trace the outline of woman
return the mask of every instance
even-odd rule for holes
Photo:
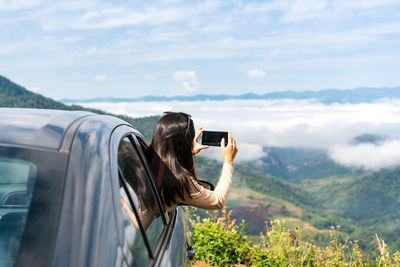
[[[194,155],[209,147],[198,144],[198,138],[205,129],[201,128],[195,131],[193,123],[190,115],[179,112],[166,112],[159,120],[156,125],[153,134],[149,150],[146,154],[155,180],[160,191],[163,202],[167,211],[171,211],[179,204],[185,204],[200,208],[209,209],[220,209],[224,207],[227,199],[231,184],[233,169],[233,162],[238,150],[234,139],[229,132],[228,137],[228,143],[225,147],[225,140],[221,140],[221,152],[224,162],[220,178],[215,190],[211,191],[203,187],[199,182],[196,176],[194,165]]]

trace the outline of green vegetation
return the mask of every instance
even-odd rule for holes
[[[355,170],[338,164],[328,157],[325,150],[312,148],[298,148],[276,147],[263,148],[267,155],[267,156],[262,157],[257,165],[252,166],[252,169],[257,169],[264,173],[268,173],[275,177],[297,184],[302,182],[305,179],[319,179],[323,177],[336,176],[352,175],[359,172],[359,170]]]
[[[258,233],[264,226],[260,219],[248,213],[244,212],[242,208],[254,211],[258,208],[264,210],[264,219],[285,219],[288,227],[292,229],[300,225],[305,225],[308,231],[303,240],[312,241],[321,246],[329,245],[329,234],[327,229],[334,225],[341,225],[341,232],[351,240],[359,240],[358,244],[363,251],[372,255],[376,252],[376,247],[371,241],[375,233],[381,235],[383,239],[390,243],[392,248],[400,250],[400,212],[398,208],[400,204],[400,169],[384,170],[375,173],[358,171],[348,172],[343,176],[321,176],[318,180],[314,177],[301,179],[299,183],[294,184],[283,178],[277,178],[268,173],[264,173],[254,162],[235,163],[234,183],[227,207],[233,210],[233,218],[245,218],[250,220],[245,230],[254,235]],[[216,183],[219,176],[221,163],[197,156],[196,169],[198,177]]]
[[[222,266],[238,264],[243,264],[249,266],[400,266],[400,250],[392,254],[385,242],[377,236],[375,246],[379,256],[373,259],[364,254],[357,242],[349,241],[340,231],[340,226],[330,228],[329,233],[329,244],[325,247],[320,247],[303,239],[303,229],[287,230],[283,221],[275,220],[271,222],[271,226],[266,228],[266,233],[260,233],[257,243],[244,232],[245,222],[241,222],[239,226],[230,218],[231,214],[223,210],[221,215],[217,212],[209,212],[209,218],[202,219],[194,213],[189,214],[193,227],[193,238],[196,255],[194,261],[194,266]]]
[[[241,180],[245,181],[249,187],[256,191],[260,192],[267,195],[275,196],[293,203],[297,205],[308,206],[314,206],[317,204],[308,195],[305,191],[296,186],[281,180],[274,177],[269,174],[265,174],[252,168],[251,163],[245,163],[243,164],[238,164],[235,171],[236,171]]]
[[[396,249],[400,249],[400,168],[395,169],[388,169],[377,172],[355,177],[351,179],[333,184],[327,185],[315,192],[314,196],[319,199],[321,206],[325,209],[334,209],[337,217],[347,220],[346,225],[353,225],[353,231],[347,231],[351,238],[361,240],[367,248],[368,244],[367,239],[371,237],[374,233],[378,233]]]
[[[6,78],[0,75],[0,107],[12,107],[33,108],[37,108],[37,107],[49,109],[74,109],[61,103],[49,98],[44,97],[38,94],[33,93],[18,85],[12,82]]]

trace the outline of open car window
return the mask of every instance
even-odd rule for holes
[[[121,183],[123,190],[121,190],[121,203],[125,212],[130,219],[130,223],[133,232],[137,232],[135,235],[140,231],[144,232],[143,241],[137,242],[132,242],[131,250],[140,250],[140,253],[143,253],[143,249],[137,247],[139,243],[143,243],[148,246],[148,253],[151,258],[165,225],[165,218],[163,213],[160,209],[158,198],[151,184],[151,181],[141,156],[131,137],[126,137],[119,143],[118,156],[118,165],[120,172]],[[143,260],[137,264],[144,264]],[[135,251],[135,255],[139,252]]]
[[[158,189],[156,189],[156,186],[154,177],[153,177],[148,164],[148,159],[149,153],[151,150],[150,146],[147,143],[144,139],[143,137],[135,135],[136,144],[138,149],[138,152],[143,160],[143,165],[144,163],[146,169],[149,170],[148,175],[153,182],[155,190],[157,190],[157,194],[159,195],[160,193]],[[169,214],[163,210],[163,213],[167,224],[170,221]]]
[[[132,207],[131,203],[134,203],[135,208],[137,206],[139,201],[137,196],[131,187],[125,182],[121,171],[119,171],[120,189],[120,197],[122,214],[123,216],[125,237],[127,242],[128,248],[132,253],[134,255],[134,261],[137,266],[144,266],[149,260],[149,253],[152,254],[148,250],[148,242],[145,237],[142,233],[144,230],[139,221],[136,209]],[[130,259],[131,262],[133,259]]]

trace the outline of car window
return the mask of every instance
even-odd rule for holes
[[[57,222],[62,194],[62,189],[68,154],[48,150],[0,145],[0,266],[29,266],[43,266],[47,262],[52,252],[54,239],[56,235]]]
[[[158,206],[156,197],[150,184],[150,178],[147,174],[145,168],[137,151],[129,138],[125,137],[120,143],[118,153],[118,163],[123,181],[128,185],[125,194],[129,194],[134,205],[133,210],[130,205],[130,201],[126,201],[126,196],[121,195],[123,200],[120,201],[127,203],[130,209],[127,209],[125,205],[125,210],[130,216],[131,222],[138,232],[140,225],[145,233],[145,237],[148,241],[151,251],[154,251],[162,231],[165,226],[162,215]]]
[[[30,162],[6,157],[0,157],[0,266],[7,266],[12,265],[19,249],[28,211],[30,205],[34,183],[36,179],[37,169],[35,165]]]
[[[148,155],[151,155],[148,153],[152,153],[150,148],[146,141],[140,136],[137,136],[135,135],[137,142],[139,146],[139,152],[141,152],[142,157],[146,162],[147,165],[148,163]],[[169,215],[164,209],[164,216],[166,220],[166,223],[169,223],[170,220]],[[151,178],[154,182],[155,180],[154,178],[153,180],[152,174],[150,171],[149,174],[152,178]]]
[[[141,232],[139,223],[137,219],[138,216],[134,213],[135,209],[132,209],[131,203],[132,201],[136,207],[139,202],[138,198],[136,194],[130,186],[124,180],[122,173],[120,172],[119,176],[120,180],[120,190],[121,206],[123,218],[123,222],[125,235],[127,243],[134,256],[134,260],[137,266],[145,266],[149,259],[147,251],[146,243],[143,236]]]
[[[26,266],[27,260],[33,266],[42,266],[51,253],[55,234],[56,221],[58,213],[67,158],[67,154],[51,151],[28,148],[0,145],[0,266]],[[33,259],[28,255],[34,255]]]

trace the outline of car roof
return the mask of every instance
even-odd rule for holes
[[[75,123],[89,116],[98,116],[98,115],[90,112],[80,111],[70,111],[43,109],[9,108],[0,108],[0,144],[9,144],[25,146],[31,146],[57,150],[61,146],[64,137],[67,131],[72,131],[80,125]]]

